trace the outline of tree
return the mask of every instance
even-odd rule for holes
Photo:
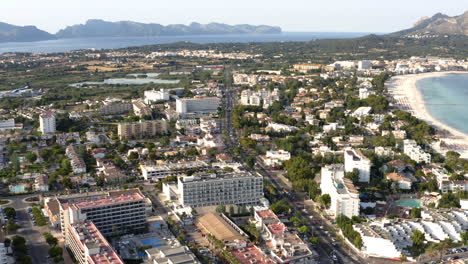
[[[64,177],[62,180],[62,184],[65,188],[70,189],[72,189],[73,185],[72,184],[71,178],[69,177]]]
[[[55,247],[51,247],[48,252],[51,257],[54,258],[61,256],[62,256],[63,252],[63,249],[62,248],[58,246],[53,246]]]
[[[424,251],[424,245],[425,237],[424,233],[419,230],[414,230],[411,236],[412,244],[412,248],[415,255],[419,255],[423,253]]]
[[[6,224],[6,229],[8,232],[12,232],[16,231],[19,227],[14,221],[11,217],[10,220],[9,218]]]
[[[220,205],[216,207],[216,212],[219,213],[224,213],[222,214],[226,213],[226,207],[224,205]]]
[[[318,245],[319,241],[319,238],[317,237],[311,237],[309,241],[312,245]]]
[[[131,152],[129,156],[127,157],[131,160],[137,160],[139,158],[139,154],[136,152]]]
[[[15,218],[16,216],[16,211],[15,209],[11,207],[8,207],[4,209],[4,212],[7,218],[10,219]]]
[[[32,163],[36,161],[37,159],[37,154],[33,152],[28,152],[26,155],[26,160],[27,158],[28,162]]]
[[[359,180],[359,169],[355,168],[350,172],[346,172],[345,177],[346,178],[350,179],[355,185]]]
[[[468,232],[464,232],[462,233],[461,234],[461,238],[464,245],[467,245],[468,243]]]
[[[44,232],[43,235],[48,245],[52,247],[57,245],[58,241],[58,239],[51,234],[47,232]]]
[[[306,226],[304,225],[299,228],[298,229],[299,232],[303,234],[307,233],[309,230],[310,229]]]
[[[283,199],[275,203],[273,203],[270,207],[270,209],[276,214],[282,214],[288,212],[290,209],[289,204],[288,206],[287,200]]]
[[[421,218],[421,208],[418,208],[414,207],[411,209],[410,216],[411,214],[411,218],[415,219],[416,218]]]
[[[323,194],[322,196],[321,194],[319,201],[324,207],[328,209],[330,207],[331,203],[331,198],[329,194]]]

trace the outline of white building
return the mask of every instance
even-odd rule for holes
[[[170,99],[169,89],[162,89],[157,91],[155,90],[149,90],[144,92],[144,101],[146,104],[150,104],[154,102],[161,101],[169,101]]]
[[[22,125],[18,126],[15,123],[14,119],[9,119],[7,120],[0,120],[0,132],[5,131],[19,129],[23,128],[22,127]]]
[[[280,150],[276,151],[267,151],[265,156],[263,157],[263,161],[265,165],[270,166],[275,166],[280,164],[284,161],[286,161],[290,159],[291,158],[291,154],[287,151],[283,150]]]
[[[208,113],[217,112],[220,100],[219,98],[215,97],[202,97],[200,98],[189,98],[177,99],[176,102],[176,112],[180,114],[183,114],[197,112]]]
[[[367,98],[371,95],[375,95],[375,92],[370,90],[367,88],[360,88],[359,91],[359,98],[362,100]]]
[[[271,130],[275,132],[292,132],[297,130],[298,128],[294,126],[284,125],[286,124],[272,123],[274,122],[270,123],[269,123],[266,129],[269,130]]]
[[[193,170],[197,171],[207,167],[207,163],[200,161],[188,161],[186,162],[176,163],[172,163],[156,165],[141,165],[140,168],[143,176],[145,180],[156,180],[163,179],[170,176],[176,176],[181,175],[188,170]]]
[[[240,205],[253,205],[258,204],[263,197],[263,177],[257,174],[245,173],[230,173],[221,175],[211,174],[206,174],[193,176],[181,177],[178,180],[177,190],[179,198],[179,202],[184,206],[190,206],[195,207],[206,206],[227,205],[231,204]]]
[[[39,118],[40,127],[39,129],[42,134],[54,134],[56,131],[56,118],[55,113],[51,112],[47,112],[42,114],[41,114]]]
[[[352,116],[357,118],[360,119],[363,117],[367,116],[372,112],[372,108],[370,107],[358,107],[352,114]]]
[[[360,151],[358,150],[350,149],[344,151],[345,171],[347,172],[351,172],[355,169],[359,169],[359,182],[367,182],[367,184],[370,180],[371,161]]]
[[[334,165],[329,165],[321,169],[321,183],[320,187],[322,191],[322,194],[329,194],[331,199],[331,204],[330,209],[335,216],[344,215],[348,217],[357,216],[359,215],[360,203],[359,194],[351,181],[343,176],[345,176],[344,166],[336,164]]]
[[[428,152],[427,154],[420,146],[419,147],[415,140],[413,140],[407,139],[403,141],[404,145],[404,154],[408,155],[411,159],[419,163],[423,162],[428,163],[432,162],[431,161],[431,156]]]
[[[372,62],[367,60],[362,60],[364,61],[359,61],[358,64],[358,70],[367,70],[372,69]]]

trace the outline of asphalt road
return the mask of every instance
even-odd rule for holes
[[[17,222],[20,227],[16,232],[12,232],[7,234],[9,238],[10,237],[17,235],[23,236],[26,240],[26,244],[28,248],[28,252],[32,259],[32,262],[36,264],[44,264],[48,263],[48,259],[47,259],[49,247],[42,235],[43,232],[48,232],[47,226],[43,227],[34,226],[30,217],[27,211],[29,204],[24,202],[23,199],[38,195],[26,195],[24,196],[14,196],[4,197],[0,198],[1,199],[11,200],[13,202],[7,205],[3,205],[2,207],[12,207],[16,209],[17,215]]]

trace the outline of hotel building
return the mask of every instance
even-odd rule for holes
[[[177,189],[180,203],[185,206],[190,206],[194,207],[224,205],[232,204],[239,205],[251,205],[258,204],[263,196],[263,177],[257,174],[245,173],[231,173],[222,175],[210,174],[206,174],[179,178]]]
[[[349,149],[351,150],[345,150],[344,152],[345,170],[347,172],[351,172],[355,169],[359,169],[359,182],[367,182],[367,184],[370,180],[371,161],[360,151],[359,150],[355,150]]]
[[[322,194],[329,194],[331,199],[331,204],[330,209],[335,216],[344,215],[350,218],[353,216],[359,216],[360,203],[359,194],[351,181],[345,177],[345,171],[343,165],[333,164],[322,168],[321,175],[321,183],[320,187],[322,191]]]
[[[51,112],[47,112],[40,115],[39,119],[40,127],[39,129],[42,134],[54,134],[56,131],[56,120],[55,113]]]
[[[143,121],[131,123],[119,123],[118,128],[118,134],[121,139],[139,139],[147,137],[153,137],[157,135],[166,134],[167,132],[167,120],[152,120],[150,121]]]
[[[197,112],[206,113],[217,112],[220,100],[219,98],[215,97],[198,97],[194,98],[185,98],[176,100],[176,112],[180,114],[184,114]]]

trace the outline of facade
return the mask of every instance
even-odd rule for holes
[[[152,114],[152,109],[146,105],[143,101],[139,100],[135,100],[132,105],[133,107],[133,111],[135,114],[136,115],[141,117],[144,116],[151,116]]]
[[[170,176],[176,176],[181,175],[188,170],[198,170],[204,168],[208,166],[205,162],[201,161],[187,161],[189,162],[175,163],[164,164],[156,165],[141,165],[140,167],[142,175],[145,180],[156,180],[163,179]]]
[[[269,130],[276,132],[292,132],[297,130],[298,128],[294,126],[291,126],[283,124],[276,123],[270,122],[272,123],[269,123],[266,129]]]
[[[69,225],[92,221],[103,235],[115,235],[116,232],[122,233],[126,233],[130,231],[142,229],[145,227],[147,210],[151,208],[151,204],[150,200],[138,192],[131,192],[127,193],[105,196],[83,197],[60,204],[60,208],[61,228],[66,237],[66,231]]]
[[[215,97],[202,97],[198,98],[185,98],[176,100],[176,112],[180,114],[194,113],[199,112],[206,113],[217,112],[220,100],[219,98]]]
[[[300,72],[306,73],[310,71],[322,70],[323,65],[319,64],[313,64],[307,63],[309,64],[295,64],[293,65],[293,69]]]
[[[105,102],[101,107],[99,111],[100,111],[101,114],[106,115],[114,115],[123,114],[132,111],[132,104],[128,102]]]
[[[96,226],[90,221],[83,221],[85,222],[67,225],[66,234],[65,245],[73,254],[77,262],[81,264],[124,264],[117,254]]]
[[[40,115],[39,119],[40,127],[39,129],[42,134],[54,134],[56,131],[56,118],[55,113],[51,112],[47,112]]]
[[[259,76],[254,74],[247,74],[239,73],[235,73],[234,72],[233,77],[234,84],[239,85],[244,85],[253,86],[257,84],[259,80]]]
[[[403,141],[404,145],[404,154],[408,155],[411,159],[419,163],[423,162],[428,163],[432,162],[431,161],[431,156],[428,152],[427,154],[420,146],[419,147],[415,140],[413,140],[407,139]]]
[[[344,150],[345,170],[347,172],[351,172],[355,169],[359,169],[359,182],[367,182],[367,184],[370,180],[371,161],[365,156],[364,155],[361,151],[357,150],[350,149],[350,150]]]
[[[144,121],[129,123],[120,123],[118,126],[118,134],[121,139],[139,139],[148,137],[152,137],[157,135],[166,134],[167,132],[167,120],[151,120],[149,121]]]
[[[209,174],[185,177],[180,177],[178,180],[178,190],[180,197],[180,203],[185,206],[199,207],[204,206],[210,206],[234,204],[239,205],[251,205],[258,204],[263,196],[263,177],[259,175],[247,173],[232,173],[223,175]]]
[[[322,168],[321,175],[321,183],[320,187],[322,191],[322,194],[329,194],[331,199],[331,204],[330,209],[335,216],[344,215],[350,218],[353,216],[359,216],[360,203],[359,194],[351,181],[344,177],[345,173],[344,166],[336,164],[334,165],[330,165]]]
[[[77,151],[76,147],[73,145],[69,145],[66,149],[66,154],[69,159],[70,159],[70,163],[72,167],[74,173],[78,174],[81,173],[86,173],[86,165],[84,161],[80,156]]]
[[[364,61],[359,61],[358,64],[358,70],[368,70],[372,69],[372,62],[367,60],[362,60]]]
[[[11,130],[22,129],[22,125],[18,126],[15,123],[14,119],[10,119],[6,120],[0,120],[0,132],[5,131]]]
[[[170,99],[169,89],[162,89],[157,91],[155,90],[144,91],[144,101],[146,104],[150,104],[154,102],[161,101],[169,101]]]

